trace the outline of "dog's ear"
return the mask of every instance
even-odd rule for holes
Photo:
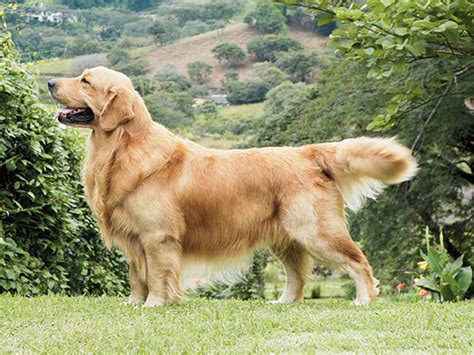
[[[107,96],[107,101],[100,117],[99,124],[102,129],[106,131],[111,131],[118,127],[121,124],[132,119],[135,116],[133,104],[134,100],[134,94],[129,90],[120,88],[118,89],[109,89]]]

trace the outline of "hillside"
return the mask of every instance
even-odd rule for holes
[[[148,47],[132,50],[131,55],[135,58],[144,58],[149,64],[147,70],[148,76],[152,77],[162,69],[173,65],[179,73],[186,75],[186,67],[190,62],[199,61],[207,62],[213,66],[213,72],[210,77],[209,86],[219,88],[225,73],[228,69],[225,65],[221,65],[213,56],[212,49],[221,41],[235,42],[244,49],[249,40],[260,34],[248,25],[241,23],[237,23],[218,30],[183,39],[168,45],[160,47]],[[69,67],[74,58],[57,60],[46,60],[32,63],[31,69],[39,76],[40,80],[59,75],[68,75]],[[305,30],[293,28],[290,31],[290,36],[299,42],[309,52],[319,53],[325,49],[326,38]],[[248,58],[243,66],[236,68],[241,78],[250,77],[252,64]]]
[[[144,55],[144,59],[149,63],[149,76],[152,77],[162,69],[169,66],[174,66],[179,73],[186,75],[186,67],[190,62],[199,61],[203,61],[213,66],[213,71],[208,84],[213,87],[220,87],[225,73],[228,69],[225,65],[221,65],[213,56],[212,49],[219,43],[223,41],[234,42],[244,49],[250,39],[261,34],[246,24],[240,23],[230,25],[222,29],[183,39],[169,45],[157,48]],[[325,48],[326,38],[317,35],[312,32],[295,29],[290,29],[290,36],[302,44],[307,51],[316,53],[320,52]],[[239,72],[240,78],[245,78],[250,76],[251,72],[252,63],[248,57],[243,66],[236,68]]]

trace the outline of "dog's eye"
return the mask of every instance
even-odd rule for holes
[[[83,83],[89,85],[90,85],[90,82],[88,81],[84,78],[81,79],[81,83]]]

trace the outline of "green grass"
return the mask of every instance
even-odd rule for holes
[[[387,352],[418,351],[472,353],[474,349],[474,302],[462,302],[455,304],[415,303],[379,303],[364,307],[352,307],[349,301],[332,299],[309,301],[294,305],[271,305],[257,301],[212,301],[201,299],[186,300],[180,305],[152,309],[136,308],[124,304],[124,298],[50,297],[27,298],[0,296],[0,353],[13,352],[51,353],[80,352],[91,353],[144,352],[148,353],[169,352],[221,352],[226,353],[259,352],[312,352],[316,351],[339,352]]]
[[[219,109],[218,113],[224,117],[228,116],[237,115],[247,116],[251,118],[257,118],[263,113],[264,103],[252,103],[254,104],[235,105],[225,106]]]
[[[65,73],[69,65],[70,59],[52,59],[48,60],[42,60],[37,62],[31,63],[31,71],[37,74],[60,74]]]

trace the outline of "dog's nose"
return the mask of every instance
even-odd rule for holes
[[[56,83],[56,81],[52,79],[48,81],[48,88],[51,89],[55,87]]]

